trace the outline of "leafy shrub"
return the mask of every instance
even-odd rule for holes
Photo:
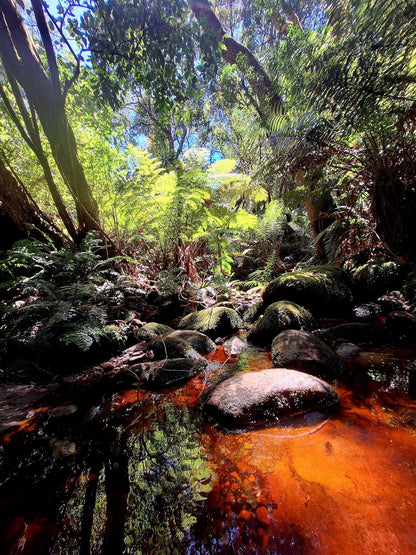
[[[121,306],[123,298],[123,277],[112,260],[103,260],[99,253],[103,246],[95,235],[91,234],[77,247],[58,250],[52,244],[26,240],[17,243],[0,264],[1,275],[9,277],[0,284],[0,289],[15,296],[8,305],[3,303],[0,347],[4,355],[13,354],[18,349],[40,358],[67,355],[75,356],[84,353],[91,355],[111,353],[121,348],[126,339],[123,329],[109,323],[109,316],[114,317],[114,306]]]

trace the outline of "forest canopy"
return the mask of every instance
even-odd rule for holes
[[[317,2],[294,0],[260,0],[246,3],[238,0],[152,0],[4,0],[0,7],[0,202],[10,237],[48,238],[56,246],[78,244],[90,232],[97,232],[112,253],[132,256],[143,264],[151,277],[178,272],[195,282],[248,278],[262,284],[281,266],[311,258],[341,264],[386,253],[399,259],[412,260],[416,257],[413,217],[416,208],[415,159],[416,6],[414,1],[368,0]]]

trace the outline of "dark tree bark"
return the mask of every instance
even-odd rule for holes
[[[78,158],[77,148],[74,135],[65,113],[65,99],[61,89],[56,59],[43,11],[41,0],[32,0],[32,4],[48,62],[48,72],[44,67],[34,44],[18,11],[15,0],[0,0],[0,56],[7,75],[12,76],[24,91],[27,99],[36,112],[50,145],[54,159],[67,187],[74,199],[78,218],[80,236],[91,230],[100,230],[98,208],[93,198],[81,164]]]
[[[44,234],[52,239],[56,246],[62,246],[63,239],[58,230],[51,220],[41,211],[27,192],[12,173],[3,163],[0,158],[0,200],[1,206],[6,212],[13,223],[14,227],[26,236],[31,236],[43,240],[45,239]],[[7,244],[7,237],[2,239]],[[11,236],[15,232],[11,229]]]

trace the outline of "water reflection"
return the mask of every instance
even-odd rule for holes
[[[270,352],[250,348],[236,360],[228,359],[220,349],[213,358],[209,370],[182,386],[159,394],[131,390],[106,398],[77,399],[76,404],[38,412],[37,429],[12,436],[7,446],[0,447],[0,552],[10,554],[172,554],[298,554],[383,554],[416,552],[414,513],[416,505],[416,402],[409,397],[411,377],[415,375],[415,350],[379,350],[361,357],[337,389],[341,399],[341,409],[328,421],[318,413],[305,414],[275,427],[230,434],[201,421],[200,401],[205,391],[219,380],[238,371],[271,367]]]
[[[3,506],[20,515],[7,523],[5,553],[78,553],[82,554],[95,553],[183,553],[184,545],[190,541],[190,530],[196,521],[214,481],[214,476],[206,459],[205,452],[198,442],[200,423],[198,418],[191,417],[189,410],[182,410],[168,404],[158,414],[151,427],[140,434],[133,433],[133,426],[107,426],[100,430],[95,430],[94,438],[84,438],[84,445],[79,437],[76,451],[67,452],[63,449],[57,458],[50,451],[45,455],[51,464],[35,468],[35,482],[28,483],[22,492],[22,472],[18,472],[3,485],[10,495]],[[38,436],[33,442],[32,458],[40,463],[42,459]],[[18,500],[12,493],[16,488],[21,492]],[[49,432],[47,425],[40,434],[45,437]],[[60,440],[55,439],[55,449]]]

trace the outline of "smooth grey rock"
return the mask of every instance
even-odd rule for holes
[[[339,398],[335,390],[328,384],[319,378],[291,369],[277,369],[273,368],[255,372],[247,372],[235,375],[216,386],[205,403],[205,412],[226,425],[234,427],[243,426],[254,426],[264,424],[273,424],[283,418],[315,410],[332,409],[338,405]]]

